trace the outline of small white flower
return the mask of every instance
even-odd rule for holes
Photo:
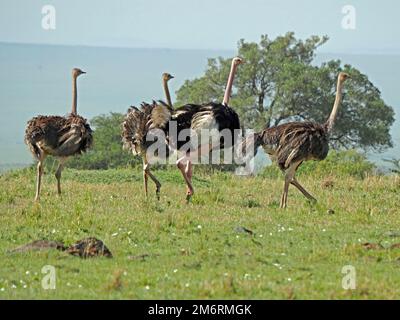
[[[173,272],[176,273],[178,272],[178,269],[174,269]]]
[[[53,234],[57,232],[56,231],[54,228],[52,231]]]
[[[198,224],[197,229],[202,229],[202,227],[203,226],[199,225]]]
[[[185,287],[189,287],[189,285],[191,284],[187,283],[186,282]]]
[[[127,234],[129,235],[133,232],[130,231],[128,231]]]
[[[148,290],[150,289],[150,286],[146,285],[148,286],[145,286],[145,289]]]
[[[82,288],[82,285],[79,284],[78,287],[81,288]]]
[[[28,275],[30,274],[30,271],[26,271],[25,274]]]
[[[326,229],[322,229],[322,232],[326,232]]]
[[[14,284],[10,287],[14,289],[17,288],[15,284]]]
[[[123,273],[124,276],[127,276],[128,273],[125,271]]]
[[[23,287],[23,288],[27,288],[27,287],[26,283]]]
[[[272,232],[268,234],[271,236],[274,234]]]
[[[71,286],[71,285],[68,281],[67,286]]]
[[[261,234],[258,236],[261,238],[264,236]]]
[[[0,291],[4,292],[2,291],[5,291],[5,288],[3,286],[0,290]]]
[[[293,280],[290,278],[288,278],[287,281],[290,282]]]
[[[111,235],[113,237],[114,237],[118,235],[118,232],[116,232]]]

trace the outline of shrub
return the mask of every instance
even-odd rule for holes
[[[334,151],[334,150],[329,153],[327,158],[322,161],[307,161],[301,165],[298,171],[298,175],[309,175],[324,176],[328,175],[343,176],[353,176],[361,179],[368,175],[374,173],[375,165],[367,160],[365,155],[360,153],[355,150],[339,151]],[[275,178],[283,175],[277,166],[274,164],[267,167],[262,171],[261,175],[270,178]]]

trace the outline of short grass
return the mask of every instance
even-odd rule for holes
[[[66,169],[63,178],[63,197],[57,197],[54,174],[45,174],[41,204],[33,203],[35,175],[33,168],[8,173],[0,176],[0,299],[271,299],[345,299],[400,298],[400,249],[389,249],[390,245],[400,242],[400,178],[393,176],[371,176],[363,178],[331,175],[320,177],[304,174],[298,178],[319,200],[317,204],[311,204],[294,188],[290,189],[288,210],[278,209],[283,181],[281,177],[239,177],[226,173],[196,175],[194,182],[196,193],[191,204],[184,202],[185,190],[182,179],[174,168],[155,172],[163,184],[161,201],[156,200],[151,186],[152,196],[146,201],[143,196],[141,172],[129,170],[81,171]],[[55,251],[11,253],[7,250],[37,239],[59,240],[69,244],[87,236],[95,236],[104,241],[114,255],[114,259],[98,258],[84,260]],[[42,277],[41,268],[49,264],[56,268],[56,290],[44,290],[41,285]],[[356,273],[356,290],[342,289],[342,268],[347,265],[355,266]],[[361,245],[366,242],[380,243],[385,249],[368,251]],[[243,232],[242,226],[253,231],[253,235]]]

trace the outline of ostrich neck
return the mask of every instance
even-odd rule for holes
[[[71,113],[75,115],[77,114],[77,78],[75,77],[73,77],[73,89],[72,94],[73,92],[72,105],[72,109]]]
[[[328,133],[329,132],[331,132],[335,123],[337,116],[338,111],[342,96],[342,82],[338,80],[337,87],[336,95],[334,104],[330,115],[326,123]]]
[[[228,105],[232,90],[233,82],[237,66],[233,63],[232,63],[228,80],[225,92],[223,101],[223,105]]]
[[[167,80],[163,80],[163,84],[165,95],[167,102],[167,103],[172,109],[172,103],[170,94],[168,86],[168,82]]]

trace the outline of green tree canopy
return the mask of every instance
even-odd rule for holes
[[[238,68],[233,95],[230,104],[239,114],[243,127],[259,129],[294,120],[308,120],[322,123],[327,119],[331,111],[335,97],[337,76],[340,71],[345,71],[353,77],[345,83],[343,99],[331,141],[334,148],[360,148],[366,150],[370,149],[381,151],[393,145],[389,131],[394,121],[394,110],[382,100],[380,91],[369,81],[367,76],[348,64],[342,65],[341,60],[334,60],[323,63],[319,66],[313,64],[316,49],[328,41],[327,37],[312,36],[304,41],[295,38],[294,33],[288,33],[273,40],[263,35],[259,43],[240,40],[238,44],[238,55],[244,58],[245,63]],[[203,103],[211,101],[222,101],[224,90],[230,67],[231,59],[210,58],[204,76],[193,80],[187,80],[177,92],[177,105],[188,103]]]

